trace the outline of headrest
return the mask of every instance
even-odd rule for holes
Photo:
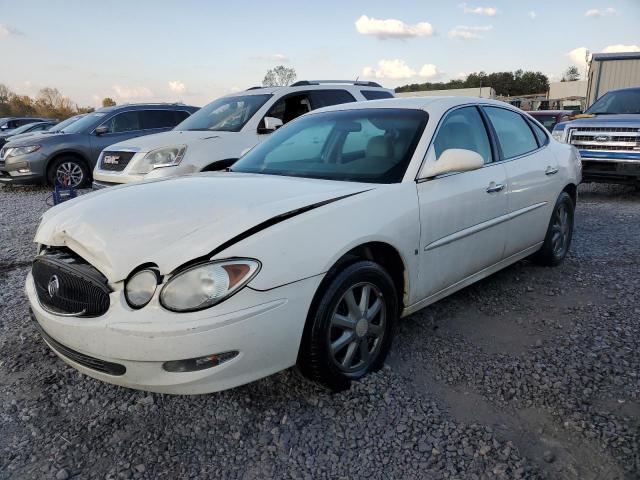
[[[393,158],[393,150],[391,140],[383,135],[379,136],[373,137],[368,141],[365,154],[367,158],[376,157]]]

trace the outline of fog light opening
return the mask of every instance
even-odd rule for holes
[[[168,372],[177,373],[198,371],[214,367],[222,364],[236,357],[240,353],[237,351],[230,351],[206,356],[182,360],[168,361],[163,363],[163,369]]]

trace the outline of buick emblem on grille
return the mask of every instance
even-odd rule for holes
[[[597,136],[593,139],[599,142],[606,142],[611,141],[611,136],[605,135],[601,135]]]
[[[49,281],[47,289],[50,297],[53,298],[58,293],[59,289],[60,286],[58,277],[56,275],[52,275]]]

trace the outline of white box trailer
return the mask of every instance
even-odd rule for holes
[[[593,54],[590,64],[588,76],[588,83],[586,103],[588,107],[608,91],[623,88],[640,86],[640,52],[631,52],[627,53],[601,53]]]

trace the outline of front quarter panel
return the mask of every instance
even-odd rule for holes
[[[262,270],[250,284],[253,289],[267,290],[305,278],[324,274],[346,253],[360,245],[371,242],[384,242],[395,248],[401,256],[405,265],[405,279],[409,280],[406,290],[410,298],[410,286],[417,278],[417,258],[416,253],[419,243],[420,229],[416,187],[414,181],[390,185],[363,185],[363,192],[319,207],[275,224],[250,236],[218,253],[214,258],[243,257],[256,258],[262,262]]]

